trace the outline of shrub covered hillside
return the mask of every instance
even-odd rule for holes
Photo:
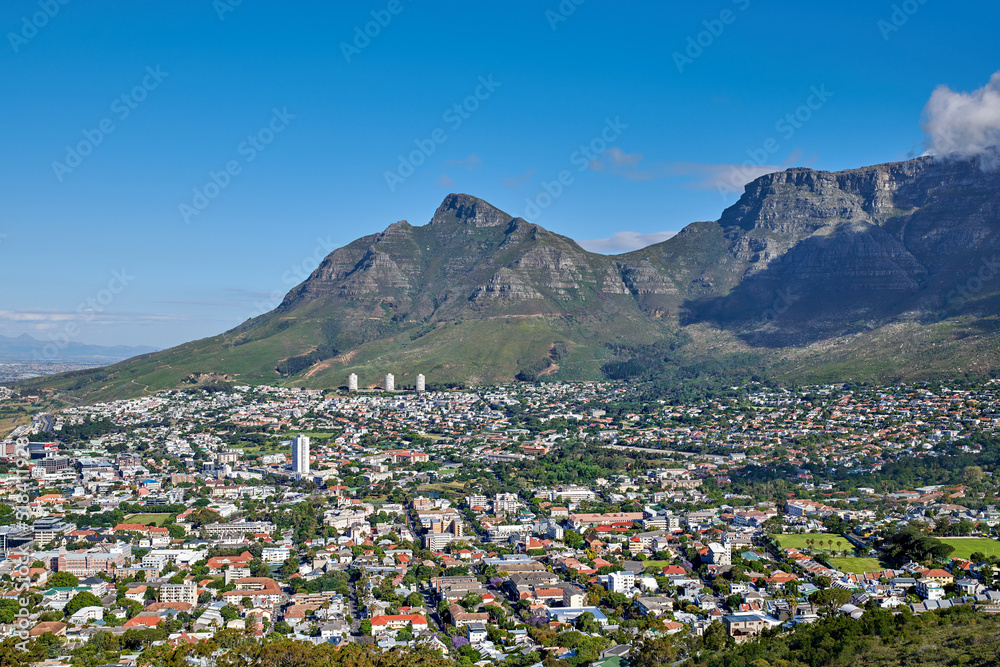
[[[905,665],[909,667],[929,667],[963,665],[974,667],[997,665],[1000,660],[1000,617],[962,606],[917,616],[907,611],[895,615],[885,610],[868,608],[859,621],[843,616],[828,618],[811,625],[800,625],[792,633],[767,635],[756,641],[715,651],[704,651],[687,663],[688,667],[699,665],[710,667],[832,667],[860,665],[875,667]]]

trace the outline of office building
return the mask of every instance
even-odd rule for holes
[[[308,474],[310,469],[309,452],[309,445],[310,441],[308,436],[298,435],[292,440],[292,470],[295,474],[300,475]]]

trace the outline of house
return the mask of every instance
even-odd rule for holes
[[[945,595],[943,585],[937,581],[927,578],[921,578],[916,585],[916,593],[922,598],[926,600],[939,600],[943,599]]]
[[[145,594],[149,587],[143,584],[138,586],[131,588],[125,593],[125,597],[130,600],[143,603],[145,599]]]
[[[372,630],[373,634],[380,634],[392,630],[398,630],[409,626],[414,631],[423,631],[427,630],[427,623],[426,619],[423,615],[415,614],[413,615],[384,615],[376,616],[371,619]]]
[[[225,601],[236,606],[243,597],[248,597],[254,606],[273,605],[283,603],[286,597],[275,580],[267,577],[247,577],[234,580],[236,589],[223,593],[221,597]]]
[[[163,619],[162,617],[153,615],[139,615],[122,624],[124,628],[155,628]]]
[[[987,587],[977,580],[973,579],[963,578],[955,581],[955,585],[959,593],[963,595],[977,595],[983,593],[987,590]]]
[[[949,572],[939,568],[922,571],[921,574],[921,578],[935,581],[943,585],[951,585],[954,581],[954,576]]]
[[[472,613],[466,612],[459,604],[453,604],[449,606],[449,612],[452,620],[452,624],[458,627],[466,626],[477,623],[485,623],[489,621],[489,613]]]
[[[486,626],[481,623],[473,623],[467,626],[467,638],[470,643],[474,645],[486,641],[488,635],[487,634]]]
[[[29,631],[28,635],[31,637],[38,637],[46,633],[51,633],[58,637],[65,637],[66,635],[67,624],[65,623],[53,621],[41,622]]]
[[[724,616],[723,621],[730,635],[737,643],[741,643],[757,635],[763,630],[779,623],[775,620],[763,615],[755,614],[741,614],[735,615]]]

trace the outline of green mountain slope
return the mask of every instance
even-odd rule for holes
[[[795,168],[756,179],[718,221],[693,223],[668,241],[623,255],[607,256],[587,252],[572,240],[507,214],[472,196],[449,194],[427,225],[415,226],[403,221],[332,252],[307,280],[290,291],[278,308],[221,335],[100,369],[39,379],[26,386],[73,392],[90,401],[209,381],[274,382],[314,387],[337,387],[356,371],[362,385],[375,386],[388,371],[404,386],[422,372],[430,384],[472,384],[542,377],[577,380],[611,377],[775,376],[790,380],[879,380],[990,373],[998,367],[995,336],[1000,295],[1000,176],[971,161],[920,159],[835,173]]]

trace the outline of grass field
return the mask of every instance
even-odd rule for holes
[[[775,535],[775,538],[783,548],[808,549],[815,551],[853,551],[853,545],[841,536],[832,534],[807,533],[803,534]],[[811,545],[808,540],[816,540]],[[828,545],[829,541],[833,543]]]
[[[124,518],[124,523],[137,523],[145,525],[155,524],[158,527],[162,527],[165,521],[171,517],[172,515],[168,513],[149,513],[145,514],[135,514],[129,515]]]
[[[662,571],[662,568],[670,565],[675,564],[671,561],[661,560],[647,560],[642,562],[645,568],[654,567],[658,570]]]
[[[955,549],[949,556],[953,558],[963,558],[967,559],[974,552],[981,552],[988,556],[1000,555],[1000,541],[988,538],[941,538],[941,541],[954,547]]]
[[[464,489],[464,482],[442,482],[444,483],[439,483],[424,485],[416,488],[420,491],[441,493],[450,492],[462,492]]]
[[[841,558],[827,557],[826,559],[833,567],[842,572],[847,573],[862,574],[870,572],[876,572],[885,569],[878,559],[872,558],[859,558],[851,557]]]

